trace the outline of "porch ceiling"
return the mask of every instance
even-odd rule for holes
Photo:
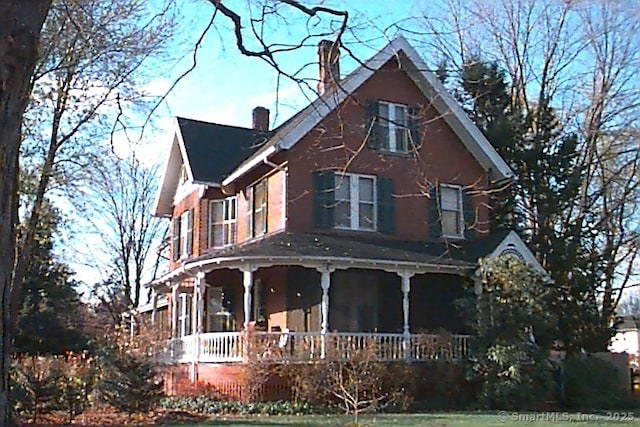
[[[182,267],[153,282],[151,286],[157,287],[169,281],[177,280],[200,271],[205,272],[225,268],[242,268],[243,266],[266,267],[278,265],[293,265],[311,268],[321,268],[328,265],[337,269],[360,268],[391,271],[405,270],[417,273],[437,272],[459,274],[467,274],[475,269],[479,257],[489,254],[505,236],[501,234],[470,241],[433,242],[423,241],[411,241],[392,239],[377,236],[345,235],[340,236],[327,234],[282,232],[243,244],[223,249],[217,250],[185,262]]]

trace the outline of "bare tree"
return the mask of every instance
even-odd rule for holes
[[[139,305],[143,281],[152,279],[154,263],[151,258],[167,231],[166,226],[160,218],[153,217],[151,213],[157,188],[157,165],[145,166],[135,153],[121,160],[108,150],[95,158],[91,172],[93,185],[76,201],[80,215],[89,223],[91,229],[99,238],[102,243],[101,253],[106,259],[93,258],[105,275],[115,282],[117,294],[124,299],[124,304],[130,307]]]
[[[496,62],[507,71],[513,109],[523,111],[529,119],[528,126],[522,135],[533,143],[545,137],[545,111],[552,111],[556,119],[556,139],[576,138],[576,156],[573,168],[577,191],[552,211],[542,209],[545,195],[531,190],[537,184],[532,180],[527,184],[528,170],[515,167],[520,173],[516,201],[518,211],[524,218],[522,225],[532,247],[543,264],[552,274],[559,288],[583,298],[586,304],[599,309],[598,328],[604,333],[593,347],[604,347],[616,307],[626,287],[638,278],[638,237],[636,208],[640,197],[638,170],[640,163],[637,146],[638,129],[637,124],[640,117],[640,85],[635,77],[640,64],[640,8],[636,2],[627,1],[611,2],[595,0],[567,1],[502,0],[495,2],[452,0],[444,3],[449,14],[437,21],[428,16],[425,21],[429,31],[437,31],[443,36],[432,40],[431,47],[436,55],[444,53],[449,64],[461,68],[472,57]],[[579,262],[568,266],[547,248],[555,240],[561,239]],[[579,276],[589,283],[585,290],[573,289]],[[549,157],[565,155],[556,146],[550,145]],[[567,333],[576,334],[577,329],[567,324]]]

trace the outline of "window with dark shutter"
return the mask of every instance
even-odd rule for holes
[[[322,170],[313,172],[314,186],[314,223],[317,228],[332,228],[334,224],[335,192],[334,171],[328,170]]]
[[[187,216],[187,229],[186,242],[185,255],[189,255],[193,254],[193,249],[194,227],[194,209],[189,209]]]
[[[409,143],[408,146],[409,150],[417,149],[421,146],[419,124],[419,113],[418,109],[413,107],[409,107],[408,110]]]
[[[433,187],[429,192],[428,204],[429,224],[429,235],[432,237],[439,237],[442,235],[442,231],[440,219],[439,194],[437,187]]]
[[[172,237],[172,260],[175,261],[180,258],[180,240],[181,232],[180,227],[181,221],[180,217],[173,218]]]
[[[367,119],[366,123],[367,139],[367,146],[372,149],[376,150],[380,148],[380,144],[381,140],[379,133],[380,133],[380,122],[379,118],[380,112],[380,102],[373,100],[375,101],[369,101],[367,105]]]
[[[464,237],[467,239],[473,239],[475,236],[475,226],[477,222],[477,213],[473,202],[473,198],[472,194],[468,191],[464,191],[462,198],[463,209],[464,223]]]
[[[393,180],[385,177],[378,177],[377,182],[378,222],[378,231],[389,234],[395,233],[395,208],[393,195],[394,189]]]

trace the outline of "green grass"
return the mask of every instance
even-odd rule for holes
[[[501,412],[497,413],[466,413],[398,414],[361,416],[359,426],[399,427],[420,426],[433,426],[450,427],[467,426],[471,427],[508,426],[575,426],[638,426],[640,418],[640,414],[627,412],[604,412],[596,414],[574,413],[561,412],[555,413]],[[281,416],[236,418],[226,417],[217,417],[206,423],[188,424],[192,427],[202,427],[215,425],[231,427],[252,426],[346,426],[353,425],[353,417],[342,416],[311,415],[307,416]]]

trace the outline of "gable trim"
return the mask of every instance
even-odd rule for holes
[[[528,247],[514,230],[509,232],[509,233],[486,258],[496,258],[502,255],[512,255],[517,257],[544,275],[548,275],[548,273],[542,266]]]

